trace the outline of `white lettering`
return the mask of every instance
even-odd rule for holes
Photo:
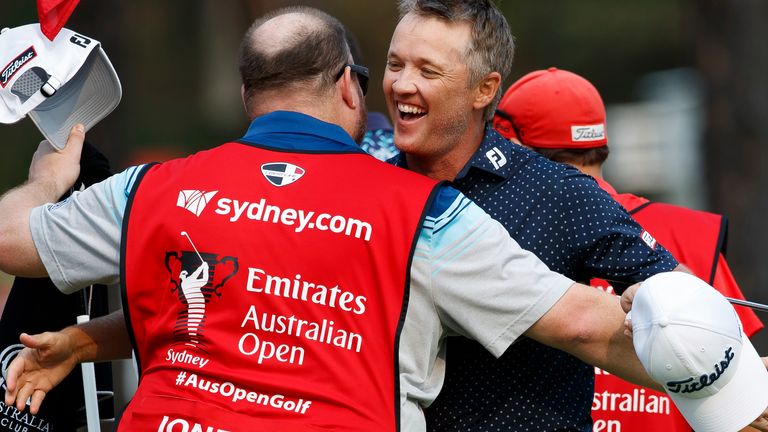
[[[602,419],[599,419],[594,422],[593,427],[593,432],[621,432],[621,423],[616,420],[611,420],[607,421]]]
[[[235,200],[228,198],[220,198],[217,202],[216,214],[228,217],[230,222],[238,222],[244,217],[249,220],[274,223],[294,227],[294,232],[299,233],[309,229],[316,229],[322,231],[330,231],[334,233],[365,240],[370,241],[373,229],[370,223],[364,221],[339,215],[322,214],[316,215],[315,211],[307,211],[299,209],[287,208],[267,204],[266,199],[262,198],[257,202]]]
[[[178,362],[197,366],[202,369],[210,360],[202,357],[193,355],[187,352],[186,350],[182,352],[176,352],[172,349],[168,349],[165,361],[171,361],[172,365]]]
[[[331,220],[331,226],[330,224],[331,231],[335,233],[339,233],[344,232],[345,224],[345,218],[344,218],[340,216],[334,216]]]
[[[284,401],[286,396],[280,395],[275,395],[261,394],[241,388],[230,382],[214,382],[204,378],[200,378],[195,374],[191,374],[187,377],[185,372],[180,372],[175,381],[177,386],[190,387],[213,394],[217,394],[229,398],[234,402],[244,400],[250,403],[254,403],[265,406],[270,406],[303,414],[310,408],[312,401],[308,400],[300,399],[296,401]],[[162,432],[167,432],[168,421],[170,420],[166,415],[157,431]],[[229,432],[217,428],[216,432]]]
[[[217,203],[217,208],[214,212],[221,215],[226,215],[230,213],[231,209],[230,205],[232,201],[231,200],[226,198],[221,198]]]
[[[250,203],[246,202],[242,202],[242,206],[238,200],[234,200],[234,205],[235,215],[229,218],[231,222],[236,222],[245,211],[248,207]]]
[[[644,388],[634,388],[631,393],[611,393],[607,391],[599,392],[594,392],[592,407],[592,411],[615,412],[626,412],[655,413],[669,415],[670,411],[670,401],[669,397],[665,395],[647,394]]]
[[[166,430],[168,432],[174,432],[174,426],[176,425],[180,425],[183,427],[180,429],[176,429],[177,431],[182,432],[188,432],[189,428],[189,424],[184,420],[180,419],[176,419],[168,423]]]
[[[292,364],[303,365],[304,361],[304,349],[300,347],[283,344],[276,344],[267,340],[262,341],[255,333],[245,333],[240,339],[238,343],[238,348],[241,353],[248,356],[253,356],[258,353],[257,363],[262,364],[268,360],[274,360],[281,363],[288,363]]]
[[[253,220],[260,220],[263,211],[263,207],[266,199],[261,199],[258,203],[254,203],[250,205],[249,204],[247,218]]]
[[[30,46],[29,51],[24,53],[19,57],[14,60],[0,75],[0,81],[2,84],[4,86],[16,72],[18,70],[28,61],[36,56],[35,52]]]
[[[314,216],[314,212],[311,211],[306,213],[303,211],[299,211],[299,227],[297,228],[297,232],[301,232],[306,228],[307,228],[313,216]]]
[[[257,276],[257,273],[263,276],[267,275],[263,270],[255,268],[248,268],[248,280],[246,290],[250,292],[263,292],[263,286],[255,287],[254,285],[254,281],[262,281],[261,277]]]
[[[322,284],[309,281],[302,281],[301,274],[296,274],[292,279],[284,276],[267,274],[263,269],[248,267],[248,277],[245,290],[249,292],[260,293],[297,300],[308,301],[317,304],[339,309],[359,315],[365,314],[367,298],[364,296],[340,289],[338,285],[329,288]],[[352,302],[357,307],[352,307]]]
[[[290,209],[285,209],[282,213],[280,217],[280,222],[285,225],[290,226],[294,225],[294,223],[298,215],[296,210],[292,209],[288,208]]]
[[[168,416],[164,416],[156,432],[228,432],[230,431],[210,426],[204,426],[199,423],[194,422],[190,422],[184,419],[178,418],[171,420]],[[174,428],[178,425],[181,428]]]
[[[316,226],[319,230],[326,231],[328,230],[328,226],[325,223],[325,221],[331,219],[331,215],[325,214],[321,214],[323,215],[319,215],[316,221]]]

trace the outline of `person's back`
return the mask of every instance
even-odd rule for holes
[[[356,144],[364,130],[365,68],[352,64],[341,23],[314,9],[281,10],[256,21],[242,41],[241,68],[245,106],[253,121],[243,138],[185,158],[145,167],[130,181],[122,241],[122,280],[125,302],[141,373],[141,385],[121,421],[121,430],[173,430],[176,424],[232,430],[398,430],[401,399],[397,361],[408,292],[408,276],[416,239],[437,182],[381,163],[360,150]],[[200,290],[188,290],[189,278],[194,278]],[[377,194],[365,193],[376,186]]]
[[[255,131],[255,127],[238,143],[231,143],[185,158],[147,168],[139,180],[128,209],[124,248],[126,310],[133,328],[142,375],[142,384],[120,427],[143,428],[157,425],[142,422],[147,413],[168,415],[168,423],[177,418],[226,430],[306,430],[307,426],[336,430],[395,430],[397,400],[396,340],[405,303],[406,277],[415,236],[434,182],[382,163],[358,150],[348,137],[346,143],[324,143],[325,150],[298,145],[290,149],[279,145],[277,135],[311,133],[325,126],[319,121],[293,113],[275,113],[260,118],[253,124],[263,126],[289,120],[303,123],[302,127]],[[178,325],[177,311],[184,308],[178,274],[198,268],[203,260],[211,266],[211,277],[202,289],[207,305],[199,331],[189,336],[187,327]],[[184,190],[193,190],[210,199],[207,205],[178,206],[177,199]],[[178,372],[179,363],[187,363],[186,372]],[[377,194],[360,194],[376,186]],[[379,184],[380,177],[388,179],[385,186]]]
[[[724,259],[727,226],[722,216],[668,204],[651,202],[644,198],[626,193],[619,194],[602,178],[601,167],[608,155],[604,106],[597,90],[585,79],[570,72],[551,68],[528,74],[512,85],[502,99],[494,123],[495,128],[506,137],[538,152],[552,160],[574,166],[595,179],[601,188],[621,204],[646,231],[641,235],[652,248],[662,245],[697,276],[711,284],[727,297],[744,298]],[[666,395],[637,387],[596,368],[595,392],[592,404],[595,429],[620,426],[625,431],[663,430],[668,431],[690,431],[690,428]],[[748,336],[763,328],[753,311],[742,307],[736,307]],[[613,282],[593,278],[591,285],[613,293]]]

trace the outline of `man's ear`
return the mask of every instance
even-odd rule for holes
[[[360,101],[359,85],[353,80],[351,68],[346,67],[342,76],[337,82],[342,99],[347,106],[352,109],[356,109]]]
[[[241,84],[240,92],[241,94],[241,99],[244,109],[245,112],[248,117],[251,118],[251,116],[248,105],[246,101],[245,93],[244,84]]]
[[[480,81],[476,87],[475,98],[473,105],[474,109],[483,109],[493,101],[501,85],[501,75],[497,72],[491,72]]]

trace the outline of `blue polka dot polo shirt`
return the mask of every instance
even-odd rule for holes
[[[675,259],[659,245],[653,250],[640,239],[641,228],[592,178],[567,165],[555,163],[529,150],[508,141],[488,126],[481,146],[454,181],[453,185],[506,227],[512,237],[524,248],[533,252],[552,269],[578,281],[587,282],[593,277],[625,282],[624,286],[614,283],[617,291],[659,272],[671,270],[677,266]],[[592,431],[591,410],[594,382],[594,368],[565,353],[524,338],[512,345],[498,361],[479,344],[462,337],[451,337],[447,346],[447,373],[445,385],[437,401],[426,409],[429,431]],[[407,165],[401,154],[394,162],[401,166]]]

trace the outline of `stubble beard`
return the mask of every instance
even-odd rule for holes
[[[352,137],[357,144],[361,143],[363,139],[367,129],[367,109],[364,103],[360,103],[360,107],[358,111],[358,119],[354,129],[354,133]]]
[[[470,115],[463,115],[460,111],[455,114],[440,121],[436,122],[431,131],[429,131],[427,140],[429,141],[428,146],[424,150],[428,152],[427,156],[436,157],[442,156],[450,152],[459,146],[463,145],[462,138],[469,126],[470,120]]]

